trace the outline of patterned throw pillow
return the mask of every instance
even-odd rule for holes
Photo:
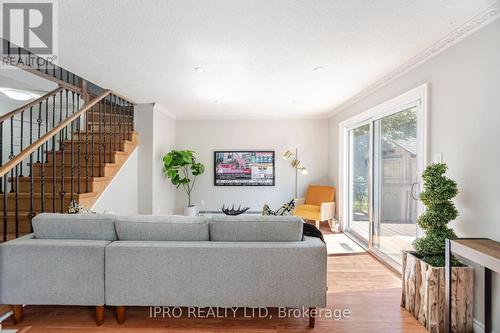
[[[286,203],[283,205],[276,211],[271,210],[269,206],[266,203],[263,207],[262,215],[282,216],[285,215],[292,215],[293,211],[295,207],[295,202],[293,198],[290,202]]]
[[[94,214],[96,213],[80,205],[74,200],[73,201],[72,200],[68,209],[68,214]]]

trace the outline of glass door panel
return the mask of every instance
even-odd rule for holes
[[[370,123],[350,130],[349,135],[350,146],[349,151],[349,229],[353,232],[368,244],[370,233],[370,188],[369,179],[370,175],[371,127]]]
[[[410,250],[417,233],[416,223],[418,202],[412,196],[412,186],[418,182],[417,159],[418,150],[417,131],[417,107],[415,106],[374,121],[374,143],[373,212],[373,237],[372,246],[397,262],[401,264],[401,250]]]

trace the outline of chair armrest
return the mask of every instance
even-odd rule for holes
[[[297,198],[294,201],[295,203],[296,208],[297,206],[305,204],[305,198]]]
[[[321,221],[329,220],[330,219],[334,217],[335,207],[335,202],[324,202],[326,203],[321,203],[320,210]]]

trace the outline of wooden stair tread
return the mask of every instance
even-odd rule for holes
[[[110,180],[110,177],[102,176],[101,177],[97,176],[91,177],[93,176],[89,176],[89,181],[97,182],[106,181]],[[71,177],[67,175],[64,176],[65,181],[71,181],[72,178],[74,180],[73,181],[77,182],[78,178],[79,177]],[[30,182],[30,178],[29,176],[25,176],[23,177],[19,177],[19,181],[26,182]],[[44,180],[48,182],[54,178],[51,176],[45,176]],[[39,182],[41,181],[41,177],[39,176],[33,176],[33,181],[37,180]],[[85,177],[80,176],[80,181],[86,181],[86,177]],[[56,176],[56,178],[55,176],[56,181],[60,182],[61,178]],[[12,181],[16,178],[9,178],[9,181]]]
[[[74,155],[78,155],[78,151],[74,150],[73,151],[73,152],[68,148],[63,151],[56,151],[56,155],[67,154],[71,155],[73,153]],[[128,155],[128,153],[123,151],[114,151],[111,153],[118,155]],[[87,152],[83,151],[80,151],[80,155],[86,155],[84,154],[92,155],[92,151]],[[94,150],[93,154],[95,155],[99,155],[99,151]],[[45,151],[46,154],[53,154],[53,152],[51,151]],[[103,154],[105,150],[101,150],[101,154]],[[107,156],[109,153],[108,149],[106,152]]]
[[[81,199],[90,198],[97,196],[101,193],[98,192],[91,192],[83,193],[85,192],[79,193],[73,192],[73,197],[77,196]],[[54,196],[51,191],[47,191],[43,196],[45,198],[51,198],[55,196],[56,198],[60,198],[59,194],[57,192]],[[26,192],[19,192],[17,194],[19,198],[30,198],[31,194]],[[72,195],[71,194],[68,190],[70,189],[65,188],[65,198],[67,198]],[[34,192],[33,197],[37,198],[41,198],[42,194],[38,192]],[[9,192],[7,196],[8,197],[15,197],[17,193],[13,192]],[[0,192],[0,202],[2,199],[4,194]]]
[[[73,142],[73,144],[75,144],[79,143],[84,144],[86,143],[90,145],[92,143],[91,140],[86,140],[76,139],[72,141],[69,139],[68,140],[64,140],[65,145],[70,144]],[[125,139],[115,140],[116,145],[117,144],[136,144],[136,142],[129,140]],[[106,140],[106,144],[108,144],[111,142],[108,140]],[[94,142],[94,144],[99,144],[96,142]]]
[[[94,167],[96,168],[100,166],[101,167],[117,167],[119,163],[107,162],[101,162],[99,166],[98,164],[98,160],[94,160]],[[45,162],[44,164],[44,168],[52,168],[53,164],[50,162]],[[42,163],[40,162],[34,162],[32,167],[41,167]],[[56,169],[61,167],[61,163],[59,161],[56,165]],[[71,168],[71,165],[65,163],[65,168]],[[92,168],[90,160],[89,159],[88,168],[90,169]],[[80,167],[80,168],[84,168],[86,167],[84,161]],[[76,165],[72,166],[76,169],[79,167]],[[27,161],[26,165],[30,165],[29,161],[28,163]]]

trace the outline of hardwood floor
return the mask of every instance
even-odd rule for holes
[[[4,329],[16,329],[20,332],[36,333],[41,332],[144,332],[148,333],[167,332],[257,332],[262,333],[283,332],[345,332],[366,333],[427,332],[409,313],[399,307],[401,282],[394,274],[368,254],[359,255],[328,257],[328,303],[327,308],[340,310],[349,309],[352,314],[349,318],[338,320],[322,317],[316,319],[316,327],[312,329],[308,327],[308,318],[280,318],[277,309],[270,309],[269,314],[273,316],[259,319],[245,317],[241,310],[235,318],[181,318],[175,319],[159,318],[149,318],[149,307],[126,307],[127,321],[120,326],[116,321],[114,308],[106,307],[105,322],[101,327],[94,324],[94,307],[48,306],[27,306],[24,310],[24,321],[18,325],[13,325],[12,320],[8,319],[2,323]]]

